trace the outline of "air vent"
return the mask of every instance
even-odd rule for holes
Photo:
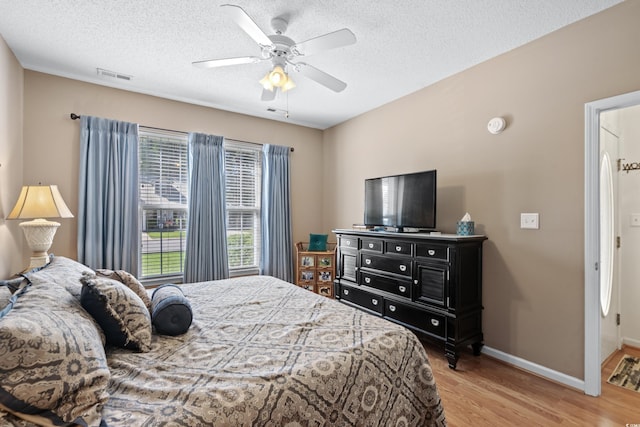
[[[120,73],[113,71],[97,68],[97,74],[100,76],[106,77],[108,78],[129,81],[133,78],[133,76]]]

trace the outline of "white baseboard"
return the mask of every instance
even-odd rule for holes
[[[635,339],[627,338],[623,338],[622,341],[623,344],[633,347],[638,348],[640,348],[640,341]]]
[[[579,390],[584,392],[585,388],[584,380],[582,380],[548,368],[526,360],[483,345],[482,353],[517,367],[553,381]]]

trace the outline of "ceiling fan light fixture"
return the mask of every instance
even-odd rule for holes
[[[290,18],[289,14],[280,15],[271,20],[271,25],[275,34],[267,35],[246,12],[241,6],[227,4],[222,4],[223,8],[241,29],[255,41],[261,50],[261,56],[247,56],[232,58],[213,59],[193,62],[194,67],[211,68],[270,61],[273,68],[259,81],[263,88],[261,101],[274,101],[278,87],[283,93],[297,86],[285,71],[287,66],[297,72],[323,86],[335,92],[342,92],[348,84],[310,65],[295,61],[294,59],[314,54],[321,51],[339,48],[356,43],[356,37],[348,28],[344,28],[299,42],[297,42],[285,35]]]
[[[282,92],[285,92],[296,87],[296,85],[291,78],[287,78],[287,80],[285,84],[281,87]]]
[[[284,70],[281,66],[277,65],[273,69],[269,74],[269,80],[273,86],[281,87],[285,84],[288,79],[288,77]]]
[[[266,74],[260,81],[260,84],[267,90],[272,91],[276,88],[280,88],[284,92],[293,88],[296,86],[292,79],[287,75],[282,66],[276,65],[273,69]]]
[[[273,91],[274,87],[269,78],[270,73],[267,73],[259,82],[263,87],[266,90]]]

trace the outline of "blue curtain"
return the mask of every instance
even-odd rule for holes
[[[139,238],[138,213],[138,124],[117,121],[83,115],[81,119],[80,146],[79,202],[78,213],[78,261],[92,268],[122,269],[138,275],[138,258]]]
[[[274,276],[289,282],[293,282],[293,247],[291,221],[290,194],[290,151],[289,147],[269,145],[263,145],[262,177],[261,229],[262,239],[261,262],[261,274]]]
[[[226,231],[226,214],[224,160],[223,137],[196,133],[189,133],[189,140],[189,215],[187,229],[187,240],[185,254],[184,279],[185,283],[215,280],[229,277]]]

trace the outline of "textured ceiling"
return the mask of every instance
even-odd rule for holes
[[[0,33],[24,68],[80,80],[261,117],[324,129],[375,108],[616,4],[622,0],[317,0],[300,1],[288,0],[188,0],[0,0]],[[343,92],[335,93],[297,73],[292,73],[296,88],[270,102],[260,101],[262,89],[257,81],[271,68],[268,62],[207,69],[194,68],[192,61],[261,54],[257,44],[218,6],[229,2],[241,6],[265,33],[273,34],[270,23],[274,16],[289,15],[289,25],[285,35],[299,42],[346,27],[357,36],[356,44],[307,56],[303,61],[346,82],[348,86]],[[117,81],[96,75],[97,67],[132,76],[131,81]]]

